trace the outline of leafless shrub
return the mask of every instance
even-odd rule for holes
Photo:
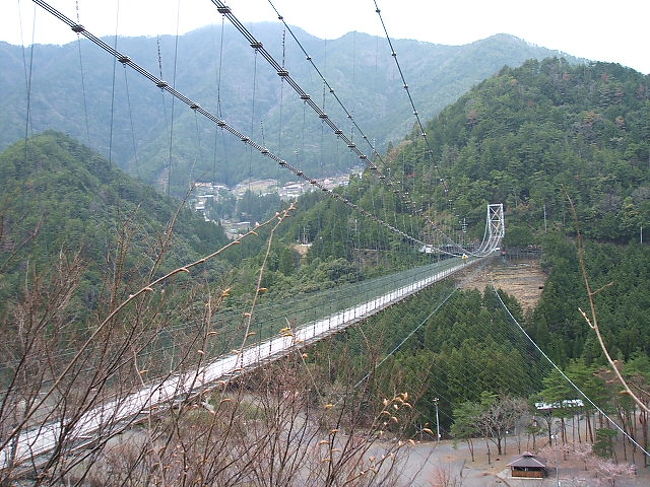
[[[452,470],[451,466],[447,465],[448,466],[438,466],[434,471],[431,487],[462,487],[463,485],[462,471],[456,472]]]
[[[138,291],[128,294],[124,286],[127,259],[133,240],[133,227],[127,222],[109,259],[111,271],[95,315],[82,326],[73,300],[85,267],[79,255],[61,255],[53,271],[44,274],[29,268],[24,291],[11,304],[12,312],[1,317],[6,336],[0,367],[0,381],[3,393],[0,404],[0,486],[12,485],[17,477],[31,476],[34,485],[144,486],[148,485],[279,486],[390,486],[396,482],[400,460],[410,443],[404,439],[412,410],[407,393],[400,393],[388,398],[363,397],[348,384],[324,388],[325,375],[316,363],[307,364],[302,351],[264,369],[220,384],[217,389],[180,394],[178,400],[141,409],[126,417],[120,414],[139,390],[179,374],[191,380],[207,359],[206,353],[221,336],[212,330],[213,319],[229,293],[226,283],[188,279],[192,269],[236,245],[237,241],[197,261],[171,271],[156,279],[145,275]],[[263,226],[278,225],[289,215],[285,211],[248,233],[254,237]],[[161,240],[159,254],[168,252],[171,230]],[[257,277],[255,295],[259,294],[264,265]],[[246,343],[251,320],[247,320],[242,343]],[[160,256],[153,259],[155,268],[163,260]],[[175,280],[184,286],[169,286]]]
[[[559,467],[560,463],[567,460],[571,461],[578,460],[582,462],[584,466],[584,472],[582,475],[572,474],[568,480],[574,485],[602,485],[615,487],[617,480],[634,476],[636,472],[636,466],[626,463],[617,463],[611,460],[603,458],[593,454],[590,444],[586,443],[573,444],[569,443],[564,444],[556,443],[555,445],[545,447],[540,451],[540,455],[549,460],[550,464]]]

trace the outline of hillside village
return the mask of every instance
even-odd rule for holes
[[[277,195],[281,201],[296,200],[301,196],[314,190],[314,186],[306,181],[292,181],[284,183],[275,179],[250,179],[241,182],[231,187],[221,183],[208,181],[196,181],[190,201],[191,207],[206,220],[220,224],[228,237],[232,239],[237,238],[250,229],[256,222],[242,218],[235,212],[226,219],[216,210],[217,206],[229,202],[236,207],[237,203],[249,192],[259,198],[271,195]],[[359,175],[363,172],[359,166],[348,173],[335,176],[315,179],[327,189],[348,186],[351,175]]]

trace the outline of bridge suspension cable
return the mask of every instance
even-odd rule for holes
[[[202,108],[199,104],[171,86],[165,81],[156,76],[136,63],[128,56],[112,47],[79,24],[66,16],[43,0],[31,0],[36,4],[71,27],[73,31],[82,35],[115,58],[122,64],[131,68],[149,80],[160,89],[169,93],[192,109],[195,113],[199,113],[222,129],[227,131],[264,156],[278,163],[279,165],[334,199],[339,201],[359,213],[403,238],[421,246],[431,246],[430,244],[392,225],[380,217],[356,204],[341,194],[327,188],[317,180],[307,175],[299,168],[291,164],[255,141],[206,109]],[[326,116],[324,120],[328,125],[336,127]],[[309,97],[306,102],[311,102],[319,111],[320,109]],[[355,145],[351,149],[362,154],[366,158]],[[449,252],[442,251],[451,255],[456,255]],[[343,135],[344,140],[350,140]]]
[[[368,145],[375,157],[379,159],[385,169],[389,166],[370,139],[364,132],[357,122],[352,113],[345,105],[340,97],[311,56],[307,51],[287,22],[285,18],[279,11],[274,4],[272,0],[267,0],[286,29],[290,34],[304,55],[306,59],[321,79],[326,89],[333,97],[345,114],[348,119],[352,122],[353,126]],[[402,200],[411,213],[415,215],[419,214],[424,217],[425,221],[430,225],[444,238],[449,242],[455,244],[454,240],[445,233],[439,226],[429,219],[423,211],[419,211],[414,201],[408,196],[408,192],[404,192],[396,182],[391,178],[390,173],[384,174],[378,166],[376,166],[372,160],[367,159],[367,164],[382,182],[386,183],[390,190]],[[435,248],[440,252],[447,253],[437,245]],[[458,255],[463,254],[462,250]],[[412,98],[410,103],[413,105]]]
[[[272,160],[332,198],[339,201],[359,213],[403,238],[421,246],[429,253],[438,252],[454,256],[469,254],[479,257],[493,251],[498,238],[491,234],[491,240],[489,245],[482,242],[479,253],[467,251],[454,243],[446,248],[436,246],[398,228],[372,212],[363,208],[341,194],[327,188],[317,180],[306,175],[303,171],[272,152],[209,111],[203,108],[199,104],[133,61],[129,57],[108,44],[43,0],[31,0],[36,4],[69,26],[74,32],[82,35],[111,55],[124,66],[130,67],[156,85],[161,91],[165,91],[223,129],[227,131],[264,156]],[[263,47],[261,42],[257,41],[220,0],[212,0],[216,5],[221,4],[220,11],[234,23],[240,26],[260,53],[301,96],[307,104],[315,110],[326,124],[335,130],[337,136],[348,143],[348,147],[362,159],[367,161],[367,157],[352,142],[288,74]],[[441,232],[449,241],[453,240]]]
[[[310,65],[311,65],[324,84],[326,88],[351,122],[361,137],[366,143],[370,149],[373,155],[379,159],[385,169],[388,165],[369,137],[364,132],[357,122],[351,111],[346,106],[339,95],[330,83],[325,77],[322,71],[315,62],[284,17],[279,11],[271,0],[267,0],[276,13],[278,18],[292,37]],[[370,167],[376,166],[378,170],[374,171],[381,180],[387,181],[391,180],[394,194],[399,195],[409,207],[415,208],[414,202],[407,198],[403,191],[392,180],[390,175],[383,174],[381,170],[372,160],[368,159],[366,164]]]
[[[380,168],[361,151],[357,146],[336,124],[288,72],[264,47],[262,42],[257,39],[242,23],[233,13],[231,8],[220,0],[211,0],[221,14],[227,18],[249,43],[250,47],[260,53],[263,57],[282,79],[286,80],[303,101],[313,110],[324,123],[328,125],[334,134],[347,145],[351,152],[355,154],[368,166],[370,170],[376,172],[380,180],[384,181],[392,192],[399,195],[413,212],[421,214],[428,223],[448,241],[451,242],[451,248],[461,248],[460,252],[452,253],[438,246],[428,245],[430,248],[434,248],[439,252],[451,255],[458,255],[471,253],[460,246],[426,215],[422,209],[418,211],[413,202],[406,193],[402,192],[398,185],[381,172]],[[281,20],[299,45],[308,60],[316,70],[324,83],[324,87],[333,95],[349,119],[353,121],[354,125],[371,147],[374,153],[379,154],[358,126],[351,113],[343,104],[333,88],[319,70],[307,52],[302,46],[275,7],[271,4]],[[398,64],[401,76],[410,99],[413,110],[417,118],[421,133],[425,138],[429,147],[429,152],[433,153],[423,127],[403,75],[401,68]],[[445,186],[445,194],[449,191],[443,178],[439,177]],[[395,51],[392,50],[393,56],[397,62]],[[436,170],[440,176],[439,167],[435,165]]]
[[[383,176],[378,166],[372,162],[364,152],[360,150],[357,146],[338,126],[300,85],[280,63],[264,48],[263,43],[256,38],[242,23],[232,12],[232,9],[226,5],[220,0],[210,0],[217,6],[217,10],[229,20],[233,25],[245,38],[249,43],[251,48],[259,52],[262,56],[277,73],[298,95],[318,116],[332,131],[337,137],[347,144],[347,147],[372,170]],[[334,89],[322,78],[331,94],[335,95]],[[348,116],[351,116],[348,111],[344,108]]]
[[[420,132],[420,136],[424,139],[430,154],[433,154],[433,149],[428,138],[417,109],[410,90],[405,78],[404,73],[400,64],[395,50],[379,7],[376,0],[373,0],[375,6],[375,10],[379,18],[391,51],[391,56],[393,57],[410,104]],[[433,165],[437,172],[444,187],[446,193],[450,192],[447,182],[442,176],[439,168],[437,164]]]
[[[380,9],[377,0],[373,0],[375,7],[375,11],[377,14],[386,38],[393,58],[400,76],[403,87],[406,93],[421,136],[424,140],[427,152],[433,157],[433,148],[427,134],[417,109],[403,70],[401,66],[395,49]],[[424,209],[420,208],[417,212],[423,215],[426,221],[435,228],[449,241],[459,248],[462,253],[477,255],[458,244],[442,230],[424,213]],[[436,171],[439,181],[442,183],[447,199],[449,194],[449,186],[438,165],[434,162],[434,170]]]
[[[32,0],[38,5],[69,25],[77,34],[81,34],[110,54],[126,68],[127,65],[151,81],[160,89],[167,92],[190,107],[194,111],[195,119],[199,113],[219,127],[238,137],[244,143],[320,189],[332,198],[337,199],[353,209],[404,238],[419,244],[427,245],[421,240],[410,235],[387,222],[386,204],[383,205],[385,217],[383,219],[355,204],[340,194],[326,188],[319,182],[309,178],[301,171],[254,141],[211,113],[203,109],[196,103],[163,81],[133,62],[130,58],[86,31],[79,23],[72,21],[42,0]],[[79,422],[78,439],[84,438],[84,427],[86,432],[91,431],[95,420],[106,415],[118,417],[118,413],[125,412],[124,421],[131,422],[132,416],[146,410],[146,406],[152,404],[155,391],[159,393],[158,401],[169,392],[167,385],[173,388],[173,393],[178,394],[186,389],[193,390],[198,384],[199,374],[203,374],[202,380],[209,379],[210,374],[218,372],[206,366],[200,369],[188,380],[186,376],[178,376],[128,397],[133,407],[128,411],[118,404],[108,403],[98,409],[92,410]],[[322,334],[329,333],[362,319],[370,313],[381,310],[454,272],[457,268],[449,268],[434,274],[430,274],[413,282],[390,291],[370,301],[328,317],[327,322],[327,332],[325,332],[325,320],[322,320]],[[53,423],[27,439],[39,438],[44,439],[43,445],[52,438],[56,441],[59,436],[56,424]],[[244,366],[244,347],[236,355],[238,360],[233,363],[221,363],[221,371],[236,373]],[[267,342],[270,356],[276,345],[281,345],[289,341],[292,348],[298,343],[295,337],[277,337]],[[251,363],[257,366],[261,363],[261,346],[256,349],[247,350]],[[306,326],[302,331],[306,342],[315,338],[318,323],[313,323],[311,328]],[[201,145],[197,126],[197,144]],[[463,262],[457,269],[464,267],[468,262]],[[195,263],[182,268],[184,272]],[[491,225],[488,230],[491,236],[493,232]],[[142,289],[150,293],[150,287]],[[259,293],[260,280],[256,286]],[[123,424],[114,423],[123,429]],[[2,446],[7,447],[6,441]]]

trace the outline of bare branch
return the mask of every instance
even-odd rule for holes
[[[610,283],[593,293],[588,273],[586,268],[586,264],[584,244],[578,221],[577,211],[573,202],[569,195],[567,194],[568,199],[574,219],[574,223],[577,235],[576,240],[577,251],[579,266],[583,281],[585,286],[590,307],[590,313],[588,317],[584,311],[580,310],[579,311],[596,334],[600,346],[608,362],[625,391],[635,402],[640,408],[650,414],[650,409],[633,392],[624,378],[610,355],[599,327],[595,301],[594,296],[603,289],[612,285]]]

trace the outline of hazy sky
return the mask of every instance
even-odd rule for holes
[[[498,33],[509,33],[539,45],[589,59],[617,62],[650,74],[650,0],[377,0],[391,36],[397,38],[410,38],[442,44],[464,44]],[[220,16],[210,0],[98,0],[52,0],[48,2],[69,17],[76,19],[76,6],[78,2],[80,21],[87,29],[98,35],[130,35],[174,34],[178,28],[181,33],[212,23],[220,22]],[[375,34],[381,34],[373,0],[272,0],[289,23],[320,37],[335,38],[354,30]],[[0,39],[16,44],[25,43],[65,43],[76,39],[75,35],[62,23],[28,0],[4,0],[0,20]],[[243,22],[278,21],[267,0],[230,0],[226,2]]]

